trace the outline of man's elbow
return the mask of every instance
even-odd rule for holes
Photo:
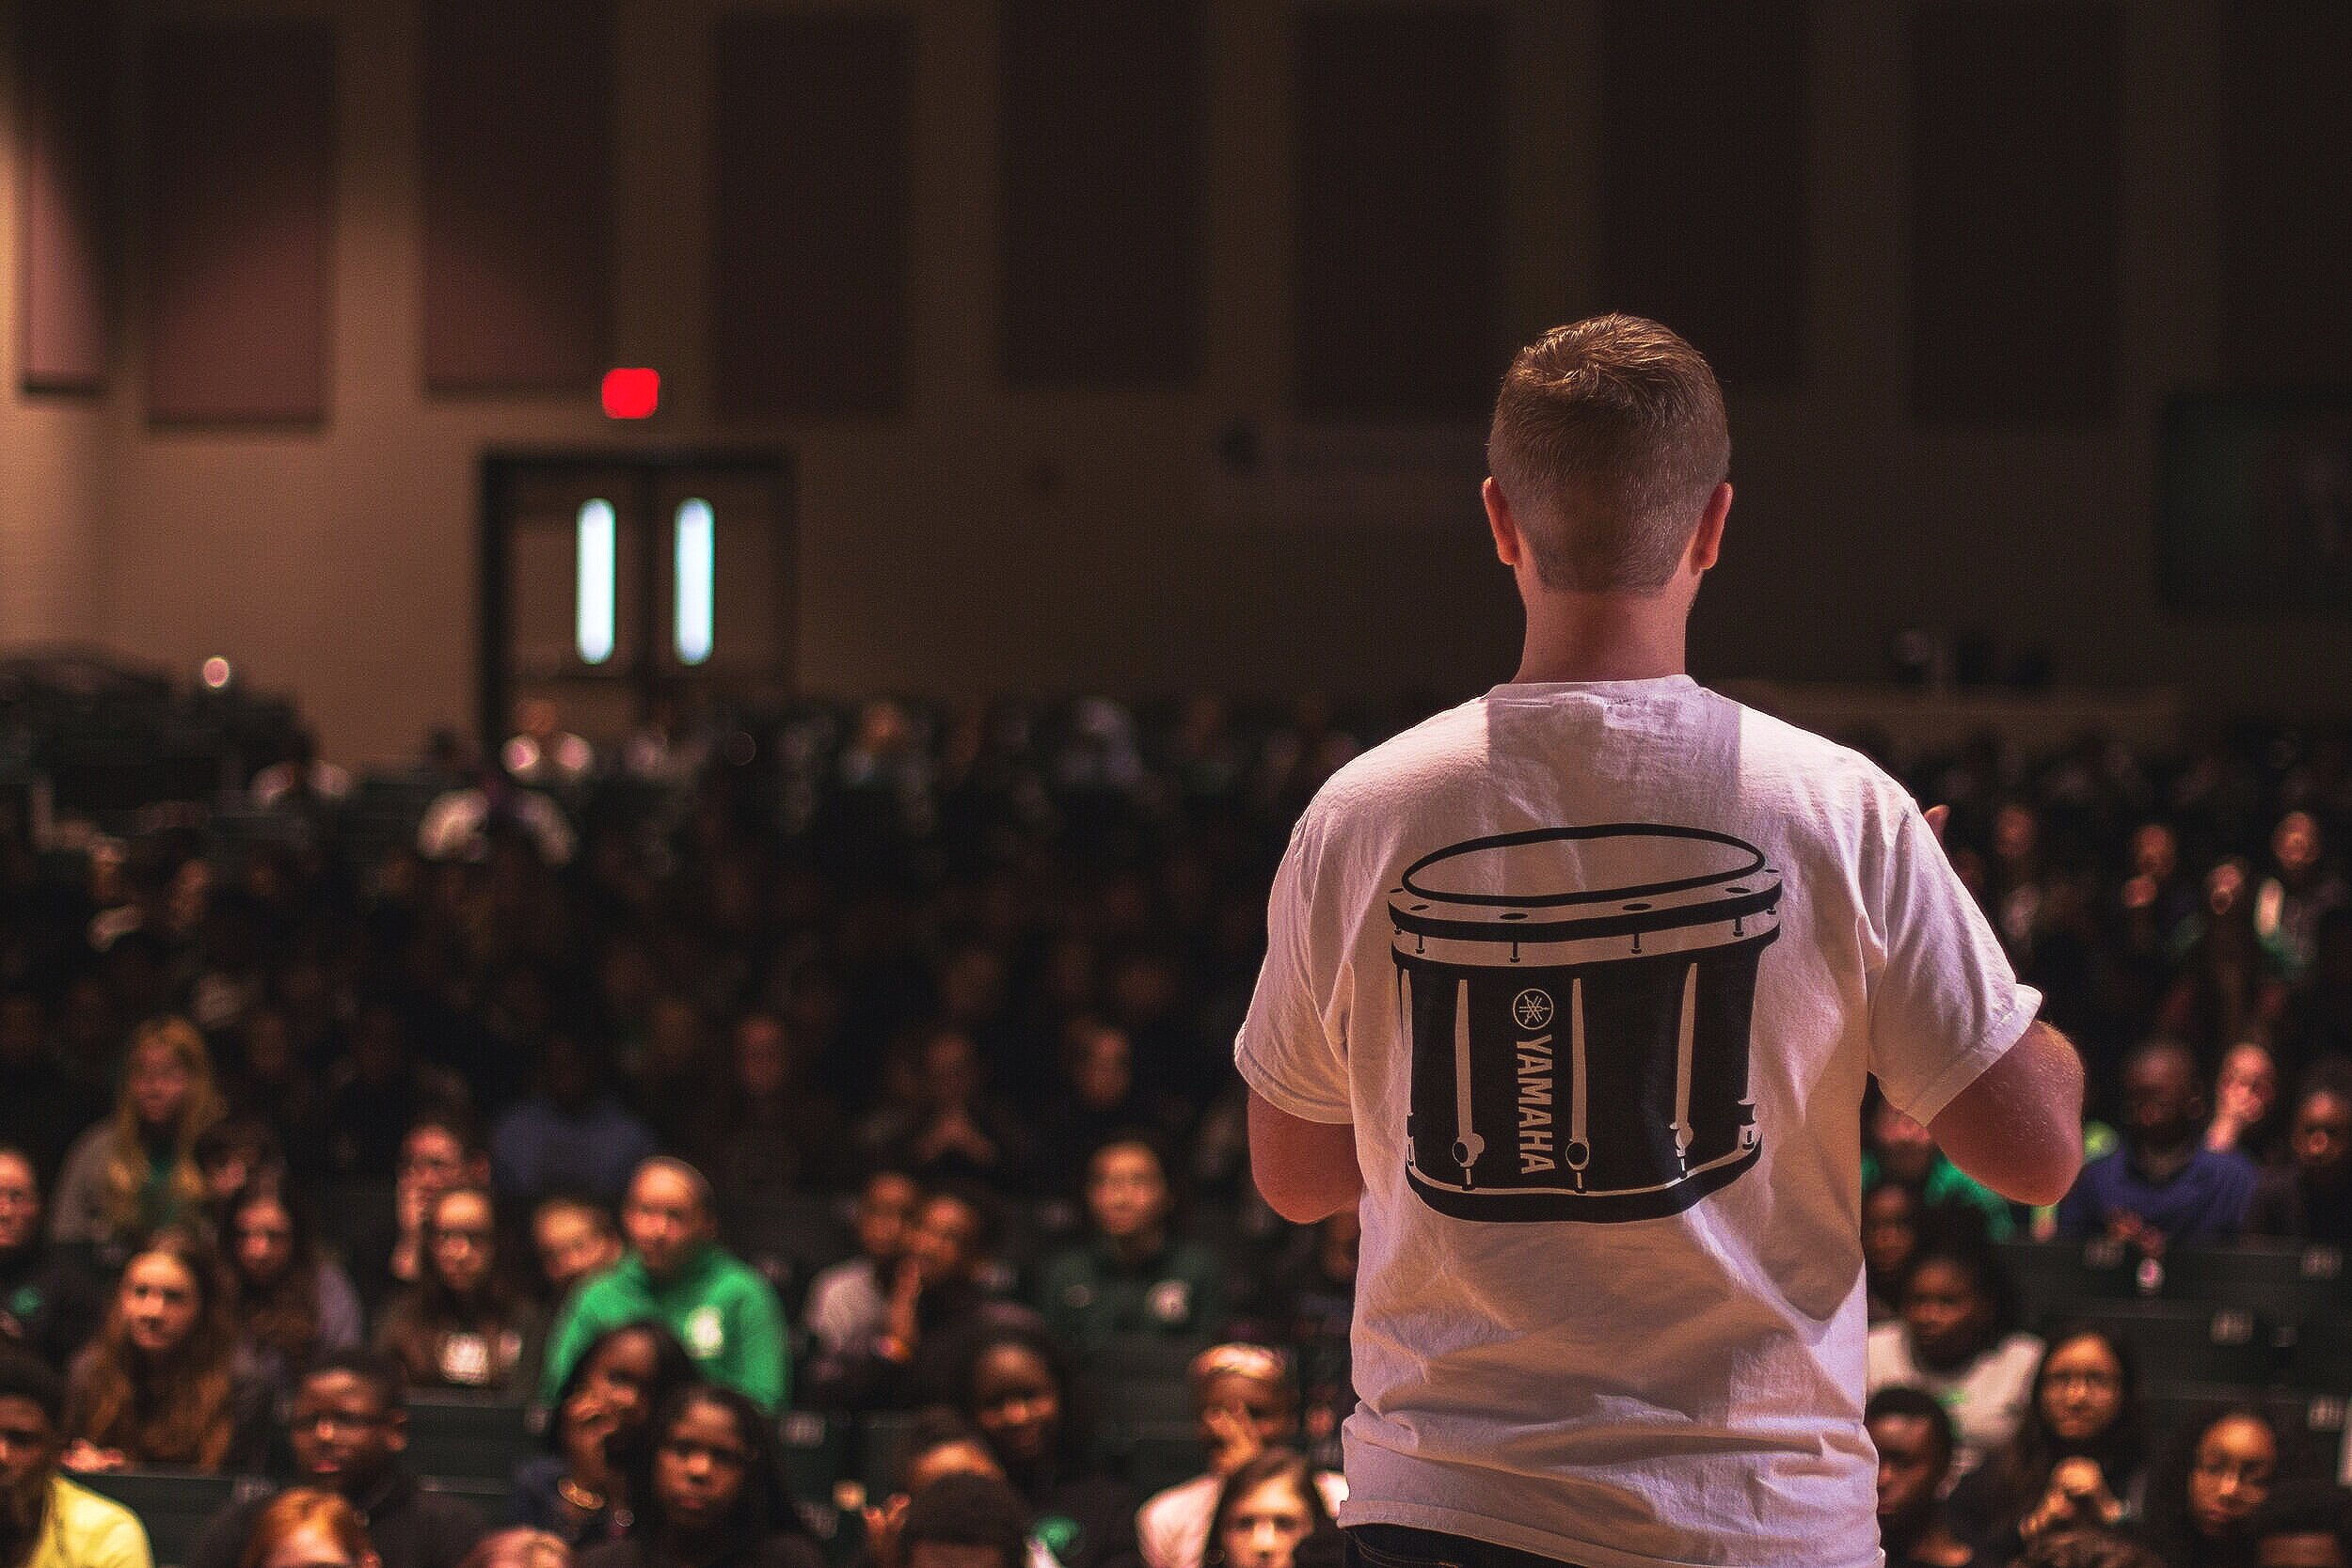
[[[2083,1162],[2080,1142],[2078,1136],[2066,1147],[2048,1149],[2043,1159],[2030,1168],[2014,1173],[2001,1196],[2034,1209],[2058,1204],[2072,1189],[2080,1173]]]
[[[1355,1203],[1361,1191],[1360,1176],[1351,1165],[1344,1174],[1349,1179],[1343,1181],[1336,1179],[1340,1173],[1320,1173],[1309,1178],[1295,1173],[1286,1176],[1262,1163],[1253,1164],[1253,1180],[1261,1196],[1277,1215],[1295,1225],[1312,1225]]]

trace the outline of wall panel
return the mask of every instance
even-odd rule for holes
[[[2224,372],[2241,385],[2352,384],[2352,113],[2345,75],[2352,59],[2352,8],[2330,0],[2233,0],[2221,9],[2225,33],[2220,184],[2223,243],[2222,317]]]
[[[2121,208],[2122,12],[2103,0],[1931,0],[1915,11],[1912,45],[1912,408],[1917,420],[1930,424],[2089,423],[2111,420],[2117,404]]]
[[[112,169],[114,36],[105,8],[94,5],[21,6],[18,14],[18,310],[20,382],[30,390],[95,391],[103,388],[110,350],[115,216]]]
[[[914,52],[913,24],[905,18],[872,13],[807,12],[725,17],[717,27],[717,192],[712,325],[713,362],[720,412],[732,420],[885,414],[904,402],[907,356],[910,156],[908,130]]]
[[[1007,0],[1002,12],[1003,347],[1006,374],[1017,384],[1168,384],[1192,374],[1200,359],[1200,272],[1205,21],[1200,0]]]
[[[1604,12],[1602,200],[1599,238],[1603,299],[1608,308],[1649,316],[1676,329],[1707,354],[1727,388],[1786,389],[1802,374],[1806,317],[1808,28],[1802,0],[1610,0]]]
[[[607,364],[611,333],[612,46],[610,7],[604,0],[429,0],[425,9],[421,150],[423,216],[423,358],[426,386],[436,391],[585,390]]]
[[[1294,381],[1297,406],[1314,416],[1377,420],[1477,420],[1490,404],[1509,352],[1504,299],[1503,25],[1484,7],[1311,8],[1295,17],[1294,55],[1296,166]]]
[[[318,421],[326,416],[329,295],[336,131],[334,35],[326,25],[272,21],[170,29],[151,38],[145,74],[148,411],[161,422]]]

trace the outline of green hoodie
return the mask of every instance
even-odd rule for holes
[[[612,1328],[645,1321],[659,1322],[676,1335],[707,1379],[740,1391],[768,1411],[781,1407],[787,1392],[787,1332],[780,1304],[764,1277],[717,1245],[707,1245],[670,1281],[657,1285],[633,1250],[615,1266],[583,1284],[569,1301],[550,1339],[540,1387],[541,1402],[551,1408],[575,1362],[596,1338]]]

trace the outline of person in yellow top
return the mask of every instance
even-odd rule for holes
[[[0,1568],[154,1568],[144,1526],[131,1511],[66,1479],[58,1470],[63,1445],[63,1386],[54,1371],[25,1352],[0,1342]]]

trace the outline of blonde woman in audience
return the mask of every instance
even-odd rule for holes
[[[121,1090],[113,1115],[84,1132],[68,1154],[53,1202],[52,1233],[56,1241],[125,1245],[167,1225],[196,1223],[202,1213],[208,1192],[195,1152],[197,1141],[224,1113],[201,1034],[184,1018],[164,1015],[138,1026],[125,1059]]]
[[[1205,1473],[1153,1496],[1137,1513],[1136,1532],[1146,1568],[1201,1568],[1219,1495],[1227,1481],[1271,1448],[1296,1440],[1298,1418],[1297,1398],[1287,1359],[1278,1351],[1255,1344],[1231,1343],[1215,1346],[1195,1357],[1188,1369],[1200,1438],[1209,1459]],[[1314,1475],[1315,1485],[1327,1511],[1335,1511],[1347,1495],[1344,1477],[1328,1471]]]

